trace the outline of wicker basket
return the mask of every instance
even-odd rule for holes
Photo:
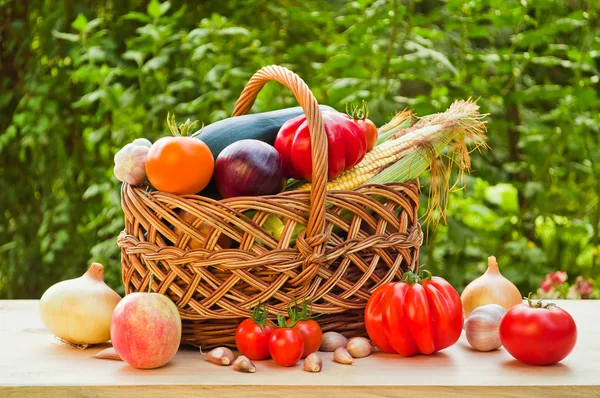
[[[337,330],[348,336],[364,334],[363,311],[371,292],[382,284],[401,277],[403,270],[416,268],[423,235],[417,218],[418,188],[417,182],[362,186],[350,191],[326,191],[327,173],[327,140],[318,103],[303,80],[284,67],[268,66],[257,72],[246,85],[233,111],[233,117],[249,112],[259,91],[271,79],[290,88],[307,116],[312,144],[313,174],[313,191],[293,191],[271,196],[230,198],[219,201],[196,195],[179,196],[161,192],[151,192],[124,184],[122,188],[122,205],[125,216],[125,230],[117,237],[122,253],[122,277],[127,293],[146,290],[153,274],[152,291],[168,295],[178,307],[183,320],[183,343],[208,347],[219,345],[234,345],[235,327],[260,302],[268,304],[271,317],[284,312],[291,301],[305,298],[313,302],[313,314],[323,314],[318,320],[324,330]],[[283,233],[278,241],[261,227],[271,213],[284,221]],[[217,245],[221,233],[230,236],[236,248],[223,250]],[[298,235],[295,245],[290,247],[290,239],[296,224],[307,225],[306,230]],[[206,236],[200,235],[197,228],[202,220],[214,227]],[[177,213],[181,209],[199,218],[190,224]],[[202,248],[189,249],[190,239],[203,241]]]

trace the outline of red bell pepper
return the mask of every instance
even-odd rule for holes
[[[326,112],[322,114],[328,141],[328,178],[333,179],[338,176],[345,170],[354,166],[364,158],[367,146],[365,136],[359,126],[340,112]],[[291,119],[284,123],[278,133],[274,145],[282,156],[287,175],[296,179],[312,181],[312,166],[311,145],[307,119],[305,114]]]

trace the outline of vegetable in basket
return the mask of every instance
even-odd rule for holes
[[[175,121],[175,115],[168,116],[167,123],[173,136],[161,138],[155,142],[149,150],[146,162],[146,171],[149,181],[157,190],[180,195],[189,194],[195,194],[203,190],[211,180],[214,168],[214,157],[206,144],[194,138],[198,134],[188,135],[197,123],[187,120],[185,124],[178,127]]]
[[[376,146],[378,139],[378,130],[376,126],[372,121],[368,119],[368,108],[364,100],[360,106],[353,107],[352,113],[348,115],[359,127],[363,132],[365,136],[367,147],[367,152],[369,152]]]
[[[152,145],[150,141],[141,137],[126,145],[114,155],[114,175],[119,181],[127,183],[134,186],[140,185],[147,181],[147,177],[145,168],[146,164],[147,155]]]
[[[284,190],[286,181],[284,175],[282,156],[271,146],[261,141],[250,139],[235,142],[223,150],[216,160],[214,178],[218,191],[223,198],[227,198],[239,196],[255,196],[276,194]]]
[[[328,143],[328,178],[333,179],[340,175],[343,171],[352,167],[358,163],[364,158],[367,146],[364,133],[353,120],[338,112],[327,112],[321,112]],[[288,175],[296,179],[312,181],[312,159],[310,134],[308,126],[308,121],[305,114],[286,121],[281,128],[275,141],[275,147],[283,157],[285,169]]]
[[[411,119],[412,115],[407,112],[400,113],[387,125],[380,128],[380,138],[385,135],[385,139],[366,155],[362,161],[327,183],[327,190],[351,190],[363,184],[383,184],[393,182],[404,182],[413,180],[429,169],[431,176],[430,197],[427,219],[431,220],[435,216],[443,219],[447,196],[450,190],[449,174],[454,164],[458,165],[459,175],[470,170],[469,143],[474,149],[487,146],[483,141],[485,128],[484,116],[478,112],[479,107],[474,101],[455,101],[446,112],[431,115],[423,117],[412,127],[405,129],[398,129],[398,125],[403,125],[407,119]],[[295,183],[287,187],[296,190],[311,190],[311,183],[300,184]],[[446,160],[446,164],[441,160],[442,154]]]
[[[246,139],[255,139],[273,145],[278,132],[282,125],[291,118],[304,114],[302,108],[298,106],[274,111],[238,116],[221,120],[203,127],[196,137],[205,143],[209,148],[216,159],[226,147],[235,142]],[[321,111],[335,111],[330,106],[320,105]]]

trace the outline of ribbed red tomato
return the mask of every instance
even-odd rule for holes
[[[324,125],[328,142],[328,178],[332,179],[338,176],[345,170],[359,163],[365,157],[367,145],[365,135],[355,122],[339,112],[326,112],[322,112]],[[305,114],[291,119],[284,123],[279,131],[274,144],[275,147],[283,157],[286,172],[291,178],[312,181],[312,160],[310,135],[307,120]]]
[[[376,290],[368,301],[365,311],[365,325],[369,336],[373,342],[382,350],[389,353],[398,353],[404,356],[410,356],[418,354],[430,354],[453,345],[459,338],[462,330],[463,322],[463,311],[460,297],[454,288],[441,277],[424,277],[408,272],[404,281],[387,283]]]

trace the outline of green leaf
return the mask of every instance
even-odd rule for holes
[[[430,58],[434,60],[443,65],[456,75],[459,72],[456,68],[448,59],[444,54],[435,50],[431,49],[425,47],[420,44],[413,41],[409,41],[405,44],[405,48],[409,51],[414,51],[414,53],[406,55],[402,58],[409,59],[412,57],[425,58]]]
[[[85,27],[85,32],[88,33],[94,29],[95,28],[101,25],[103,21],[103,18],[97,18],[88,22],[86,28]]]
[[[88,21],[84,14],[79,13],[76,18],[72,23],[71,26],[76,30],[80,32],[83,32],[87,29]]]
[[[126,20],[133,20],[138,21],[144,23],[149,23],[153,20],[147,15],[139,12],[130,12],[126,14],[122,17],[122,18]]]
[[[72,42],[76,42],[80,41],[80,36],[75,34],[65,33],[54,30],[53,29],[52,34],[53,36],[59,39],[66,40]]]
[[[191,59],[193,61],[198,61],[204,58],[206,54],[208,51],[217,52],[218,50],[216,46],[212,43],[208,43],[200,46],[196,48],[192,54]]]
[[[160,5],[160,14],[161,16],[166,14],[171,7],[171,3],[170,1],[166,1]]]
[[[142,68],[142,72],[147,73],[151,71],[156,70],[161,68],[168,63],[169,59],[168,56],[164,55],[160,55],[158,56],[153,58],[147,61],[145,65]]]
[[[137,51],[126,51],[122,56],[124,59],[131,60],[135,61],[137,63],[138,67],[141,67],[144,61],[145,54],[141,52]]]
[[[178,81],[168,84],[167,91],[173,92],[180,91],[184,91],[193,89],[196,85],[195,84],[192,80],[186,80],[188,79],[184,80]]]
[[[147,10],[148,15],[154,19],[160,17],[161,13],[161,5],[159,1],[157,0],[152,0],[148,3]]]
[[[485,191],[485,197],[488,202],[498,205],[499,207],[508,212],[514,213],[518,212],[519,207],[518,200],[518,192],[516,188],[512,185],[507,183],[501,183],[494,186],[487,187]]]
[[[247,29],[240,27],[231,27],[229,28],[225,28],[218,31],[218,34],[223,36],[240,35],[246,36],[250,35],[250,33]]]

